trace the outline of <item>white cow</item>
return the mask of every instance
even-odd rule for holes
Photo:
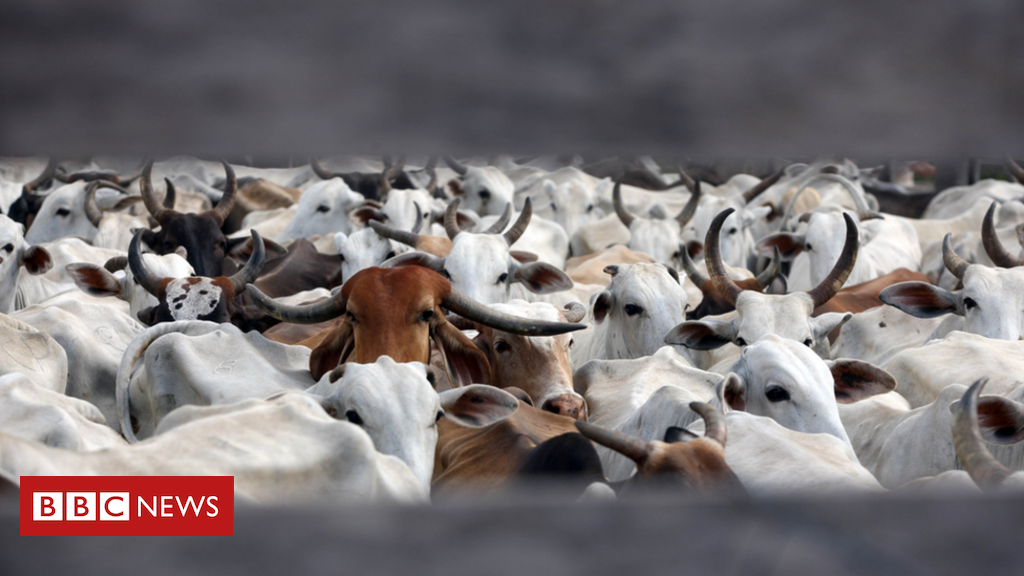
[[[459,175],[459,179],[448,182],[448,186],[454,196],[463,200],[463,209],[471,210],[481,216],[492,215],[501,215],[508,205],[512,203],[515,187],[512,181],[498,168],[491,166],[480,167],[468,166],[459,163],[449,156],[445,156],[445,160],[449,167]]]
[[[30,245],[24,238],[22,225],[15,222],[6,216],[0,214],[0,313],[9,313],[15,309],[15,301],[19,291],[18,286],[21,267],[24,266],[29,273],[34,275],[45,274],[52,266],[52,261],[49,252],[42,247]]]
[[[20,372],[42,388],[64,394],[68,377],[68,359],[64,349],[49,335],[19,320],[0,313],[0,374]]]
[[[348,214],[350,210],[363,203],[364,199],[363,195],[352,191],[341,177],[315,183],[305,190],[295,206],[295,213],[287,227],[277,239],[282,240],[305,238],[315,235],[342,232],[349,233],[352,229]]]
[[[97,297],[113,297],[128,303],[130,316],[137,319],[140,311],[159,304],[158,300],[143,287],[136,282],[129,266],[127,256],[122,254],[112,258],[101,265],[89,262],[78,262],[65,265],[66,273],[73,281],[75,285],[87,294]],[[186,278],[194,276],[194,270],[185,257],[183,248],[179,248],[176,253],[161,255],[146,253],[141,255],[147,269],[159,278]]]
[[[334,245],[337,252],[342,258],[341,271],[341,278],[343,282],[361,270],[371,267],[380,266],[383,262],[396,255],[395,247],[390,240],[381,236],[371,228],[365,228],[347,235],[343,232],[339,232],[334,235]]]

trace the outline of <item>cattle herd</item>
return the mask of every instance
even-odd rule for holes
[[[988,179],[923,196],[844,159],[791,164],[764,178],[739,173],[724,181],[638,159],[611,159],[591,164],[560,158],[457,160],[446,155],[414,165],[402,159],[340,158],[291,168],[260,168],[181,157],[152,161],[2,158],[0,171],[0,483],[17,486],[22,475],[231,475],[241,498],[262,503],[421,501],[462,490],[491,491],[540,477],[572,481],[582,499],[601,500],[657,483],[679,491],[745,493],[753,496],[883,492],[965,493],[1024,489],[1024,186],[1024,169],[1007,158],[1005,180]]]

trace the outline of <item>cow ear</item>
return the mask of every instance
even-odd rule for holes
[[[441,405],[445,418],[462,426],[477,428],[487,426],[505,420],[519,408],[519,402],[514,396],[503,390],[487,385],[474,384],[439,393]]]
[[[977,406],[978,422],[983,438],[988,442],[1005,445],[1013,444],[1024,440],[1024,414],[1021,409],[1021,405],[1011,400],[998,396],[981,396],[978,401]]]
[[[122,286],[119,280],[107,270],[95,264],[78,262],[66,265],[65,269],[67,273],[73,280],[76,286],[86,293],[95,297],[122,296]]]
[[[391,258],[385,261],[381,265],[382,268],[391,268],[415,265],[425,267],[440,273],[444,268],[445,259],[424,252],[416,251],[411,251]]]
[[[812,328],[814,341],[818,342],[827,337],[835,329],[843,325],[853,317],[853,314],[848,312],[844,313],[829,312],[810,319],[810,323]]]
[[[52,268],[52,260],[50,254],[46,249],[39,246],[30,246],[22,253],[21,263],[31,275],[37,275],[44,274]]]
[[[376,207],[372,205],[364,205],[356,208],[349,212],[349,217],[359,222],[363,225],[367,225],[370,220],[384,221],[383,213]]]
[[[593,305],[593,317],[596,323],[602,323],[612,304],[612,294],[608,291],[603,291],[596,298]]]
[[[309,367],[314,379],[318,381],[326,374],[330,372],[344,362],[354,345],[354,336],[351,325],[347,320],[333,329],[312,351],[309,362]]]
[[[895,389],[897,384],[895,378],[886,371],[869,363],[858,360],[848,359],[841,359],[827,362],[833,377],[836,401],[840,403],[849,404],[869,397],[878,394],[886,393]]]
[[[536,254],[528,251],[510,250],[509,252],[510,256],[516,260],[521,263],[525,263],[536,262],[540,257]]]
[[[173,253],[186,260],[188,259],[188,253],[187,249],[183,246],[179,246],[175,248]]]
[[[893,306],[910,315],[921,318],[932,318],[952,313],[964,316],[965,310],[958,295],[939,287],[923,282],[914,281],[897,283],[886,288],[879,293],[879,298],[883,303]]]
[[[681,323],[672,328],[666,335],[664,340],[667,344],[678,345],[697,350],[710,350],[718,348],[734,340],[736,329],[732,323],[718,320],[696,320]]]
[[[443,357],[449,372],[449,377],[454,387],[476,383],[490,384],[491,380],[490,366],[486,356],[469,338],[448,321],[437,323],[431,330],[434,342]]]
[[[763,204],[754,208],[749,208],[743,211],[742,222],[744,227],[749,227],[762,218],[768,219],[774,210],[773,206],[763,205]]]
[[[723,402],[733,410],[741,411],[745,411],[745,402],[746,382],[736,373],[730,372],[721,384],[723,392]]]
[[[571,279],[560,269],[548,263],[542,262],[532,262],[518,267],[514,275],[514,280],[522,283],[527,289],[536,294],[547,294],[572,289],[574,285]]]
[[[799,235],[788,233],[777,233],[765,237],[756,244],[755,249],[758,253],[768,256],[773,256],[773,249],[777,247],[779,250],[783,261],[791,261],[804,250],[805,244],[805,239],[803,235]]]

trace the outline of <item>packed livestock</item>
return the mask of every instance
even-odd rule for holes
[[[707,181],[651,161],[563,165],[551,160],[460,160],[446,156],[416,164],[405,159],[338,158],[289,169],[258,168],[181,157],[143,163],[127,175],[103,165],[36,158],[0,158],[0,478],[15,485],[26,475],[230,475],[244,498],[263,503],[423,502],[467,490],[490,491],[537,479],[574,480],[582,498],[625,496],[649,488],[752,496],[899,491],[996,492],[1024,487],[1024,257],[1024,169],[1007,158],[1005,179],[934,191],[921,216],[922,194],[886,193],[883,211],[872,191],[887,188],[849,160],[778,166],[774,173]]]

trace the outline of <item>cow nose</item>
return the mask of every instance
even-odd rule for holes
[[[585,419],[586,416],[584,400],[579,396],[570,394],[565,394],[546,401],[542,407],[542,410],[550,412],[575,419]]]

